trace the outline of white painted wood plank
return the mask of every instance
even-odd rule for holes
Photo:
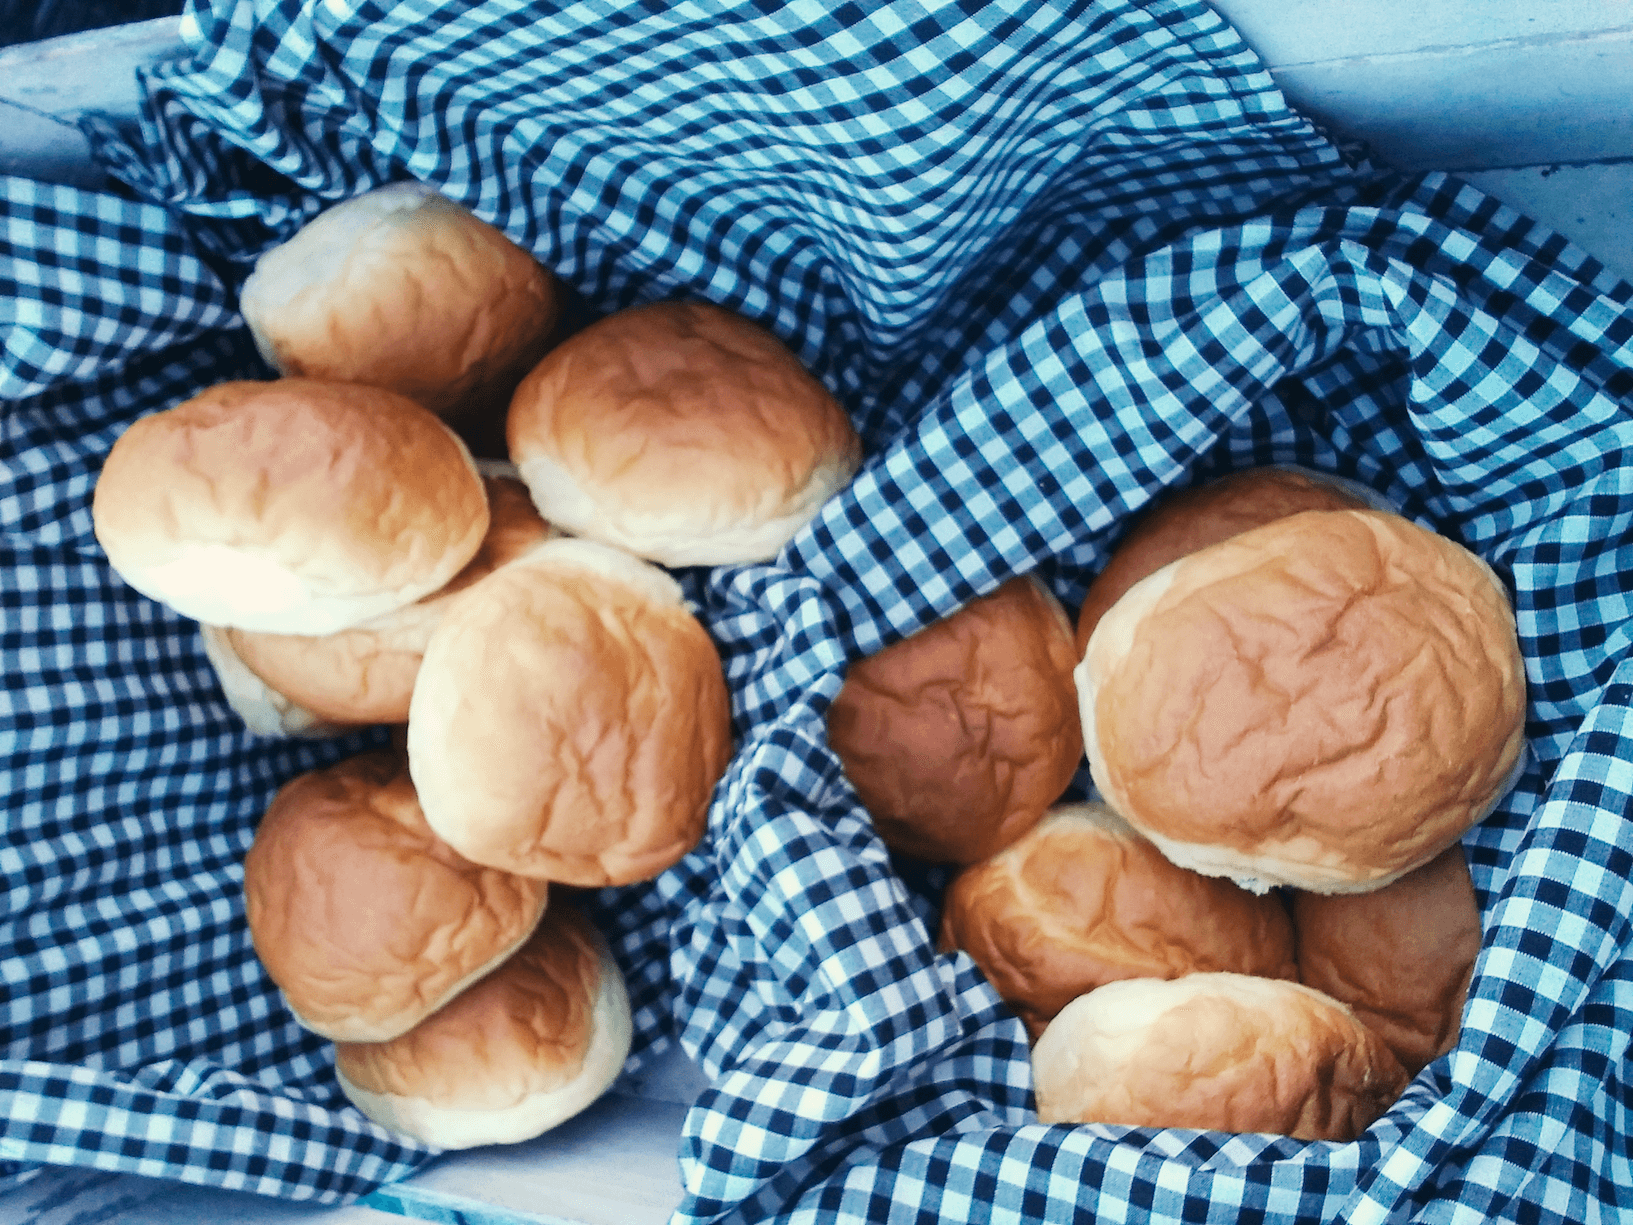
[[[175,1225],[191,1221],[203,1225],[404,1225],[401,1217],[363,1206],[317,1207],[261,1196],[86,1169],[51,1169],[0,1199],[0,1225]]]
[[[1288,66],[1271,70],[1290,103],[1335,133],[1367,141],[1381,159],[1402,169],[1466,170],[1593,162],[1633,157],[1633,33],[1633,29],[1547,45],[1510,44]]]
[[[1461,175],[1471,183],[1562,234],[1601,260],[1611,271],[1633,284],[1633,162],[1621,164],[1478,171]]]
[[[1295,65],[1524,43],[1546,57],[1550,45],[1597,34],[1633,29],[1633,0],[1210,0],[1212,7],[1236,29],[1272,70]]]
[[[364,1202],[394,1207],[404,1215],[434,1220],[439,1206],[456,1204],[469,1213],[490,1211],[498,1221],[550,1225],[665,1225],[682,1198],[678,1161],[680,1131],[686,1106],[609,1093],[582,1114],[538,1138],[524,1143],[448,1154],[415,1173],[412,1178],[375,1193]]]
[[[383,1189],[364,1202],[390,1206],[406,1215],[436,1219],[435,1210],[442,1204],[461,1204],[468,1210],[483,1208],[502,1214],[497,1220],[578,1225],[664,1225],[682,1197],[678,1160],[681,1128],[686,1112],[708,1083],[696,1065],[677,1046],[639,1075],[620,1078],[613,1090],[580,1115],[530,1142],[446,1154],[403,1183]]]

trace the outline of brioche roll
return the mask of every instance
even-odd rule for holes
[[[1127,979],[1108,984],[1071,1002],[1051,1023],[1033,1047],[1032,1060],[1039,1119],[1046,1123],[1097,1123],[1152,1128],[1190,1128],[1233,1133],[1271,1133],[1302,1140],[1351,1141],[1394,1104],[1409,1079],[1385,1044],[1337,1001],[1295,982],[1216,972],[1171,979]]]
[[[546,351],[561,310],[561,290],[553,275],[502,233],[424,184],[400,181],[331,206],[300,229],[290,240],[263,253],[241,291],[240,310],[262,355],[280,374],[383,387],[417,401],[474,440],[488,420],[501,422],[515,387]]]
[[[277,727],[327,728],[407,721],[414,682],[429,636],[453,601],[479,580],[557,534],[538,514],[524,485],[517,479],[497,472],[483,476],[489,507],[489,528],[475,556],[448,584],[415,603],[336,634],[319,636],[267,634],[235,629],[206,629],[219,675],[238,678],[228,697],[252,730],[260,731],[273,720],[259,712],[278,711]]]
[[[115,571],[137,591],[205,624],[277,633],[333,633],[403,607],[447,584],[474,556],[488,527],[488,506],[481,479],[466,447],[439,419],[407,398],[376,388],[296,379],[226,382],[132,424],[115,443],[97,481],[93,499],[93,527]]]
[[[828,740],[884,842],[894,849],[934,862],[972,863],[987,857],[1029,830],[1067,788],[1083,755],[1072,673],[1074,662],[1070,621],[1054,596],[1034,578],[1014,579],[937,622],[853,664],[827,716]]]
[[[280,789],[260,822],[244,864],[244,891],[250,933],[257,955],[303,1027],[337,1041],[381,1042],[405,1032],[503,962],[527,939],[547,907],[546,883],[475,865],[452,850],[427,826],[402,760],[389,752],[371,752],[298,777]]]
[[[728,699],[720,660],[708,635],[683,602],[680,586],[663,571],[619,550],[581,540],[559,539],[544,544],[483,580],[447,611],[428,641],[411,700],[407,736],[410,763],[429,824],[463,855],[492,867],[579,886],[622,884],[652,877],[674,863],[700,840],[713,787],[723,773],[731,750]]]
[[[375,1123],[434,1147],[452,1149],[519,1142],[538,1136],[579,1113],[603,1094],[620,1073],[632,1043],[632,1021],[624,979],[599,933],[570,905],[553,906],[528,942],[498,969],[410,1031],[384,1044],[338,1043],[335,1050],[337,1078],[346,1097]]]
[[[1089,588],[1077,619],[1076,644],[1080,659],[1100,618],[1134,583],[1177,559],[1250,529],[1305,510],[1362,509],[1379,501],[1365,499],[1353,484],[1325,475],[1288,467],[1270,466],[1243,470],[1157,500],[1142,515]]]
[[[1321,893],[1361,892],[1381,886],[1435,857],[1492,809],[1518,774],[1524,743],[1525,679],[1513,614],[1501,583],[1484,562],[1457,544],[1394,514],[1370,511],[1302,511],[1188,555],[1136,583],[1100,620],[1075,675],[1093,781],[1113,808],[1178,864],[1259,890],[1281,884]]]
[[[671,567],[769,560],[852,476],[860,464],[860,442],[845,413],[788,348],[762,327],[721,308],[701,303],[662,303],[617,312],[561,343],[526,377],[512,400],[507,423],[508,448],[543,515],[566,530]]]
[[[1072,1000],[1109,982],[1127,978],[1174,978],[1194,972],[1229,971],[1266,977],[1296,978],[1292,925],[1280,897],[1253,895],[1229,882],[1178,868],[1102,803],[1057,805],[1027,834],[986,861],[964,869],[949,886],[943,905],[940,948],[966,950],[1036,1039],[1051,1019]]]
[[[1457,1041],[1466,995],[1482,940],[1479,908],[1461,845],[1453,845],[1429,862],[1380,889],[1362,894],[1329,896],[1298,891],[1291,900],[1299,980],[1341,1001],[1384,1040],[1411,1075],[1451,1049]]]

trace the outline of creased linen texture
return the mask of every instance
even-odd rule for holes
[[[192,58],[149,71],[140,132],[91,125],[106,159],[143,202],[4,179],[4,465],[0,646],[5,672],[0,1153],[17,1179],[42,1162],[94,1165],[326,1202],[358,1196],[426,1160],[343,1106],[323,1044],[299,1030],[255,962],[242,921],[240,859],[273,788],[292,774],[379,741],[375,732],[323,745],[259,739],[238,728],[214,683],[193,626],[122,587],[91,538],[87,503],[101,457],[127,422],[225,377],[266,377],[232,306],[251,259],[325,205],[395,177],[428,181],[532,250],[577,291],[582,318],[657,298],[709,299],[766,322],[834,389],[869,443],[866,469],[774,563],[683,575],[727,666],[739,750],[714,799],[705,843],[656,882],[586,895],[629,977],[638,1025],[633,1069],[678,1040],[711,1077],[681,1137],[682,1221],[1616,1221],[1633,1180],[1630,1076],[1633,750],[1632,574],[1633,290],[1557,236],[1447,175],[1397,176],[1335,146],[1292,111],[1237,35],[1201,3],[604,3],[221,3],[189,13]],[[1460,1042],[1355,1144],[1105,1127],[1036,1124],[1024,1033],[967,958],[936,953],[937,873],[890,859],[825,744],[822,721],[847,664],[1023,572],[1038,572],[1073,609],[1132,514],[1158,492],[1263,462],[1296,462],[1358,479],[1489,560],[1513,591],[1530,684],[1528,768],[1502,807],[1465,839],[1486,929]]]

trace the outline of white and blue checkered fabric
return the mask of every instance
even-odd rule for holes
[[[359,1195],[425,1160],[342,1105],[321,1043],[300,1032],[255,963],[243,923],[238,862],[277,783],[374,739],[315,745],[251,738],[226,711],[193,627],[113,579],[90,533],[88,499],[101,457],[126,423],[224,377],[265,375],[231,306],[249,259],[324,205],[391,178],[420,177],[494,222],[576,287],[586,317],[654,298],[707,298],[767,322],[846,404],[870,446],[865,471],[774,563],[684,574],[728,666],[739,745],[700,849],[652,883],[587,896],[629,976],[638,1021],[636,1065],[678,1040],[711,1075],[681,1140],[682,1221],[1616,1221],[1633,1187],[1633,615],[1633,290],[1558,237],[1447,176],[1399,177],[1343,154],[1289,108],[1237,35],[1199,2],[686,0],[222,2],[194,13],[196,58],[152,71],[141,131],[92,126],[136,200],[0,179],[0,394],[4,395],[0,632],[4,906],[0,913],[0,1154],[15,1179],[42,1163],[84,1164],[326,1201]],[[1024,1032],[966,957],[933,950],[940,873],[890,859],[824,743],[824,714],[847,664],[1024,571],[1038,571],[1073,608],[1131,514],[1158,491],[1262,462],[1297,462],[1359,479],[1487,558],[1512,587],[1531,684],[1530,763],[1511,797],[1465,840],[1486,927],[1460,1043],[1355,1143],[1035,1123]]]

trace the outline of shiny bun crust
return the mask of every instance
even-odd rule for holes
[[[1075,1000],[1058,1015],[1034,1046],[1032,1060],[1039,1119],[1045,1123],[1096,1123],[1153,1128],[1192,1128],[1233,1133],[1271,1133],[1301,1140],[1352,1141],[1396,1101],[1409,1078],[1385,1045],[1338,1002],[1297,983],[1224,973],[1191,975],[1173,980],[1132,979],[1111,983]]]
[[[1102,803],[1059,805],[1028,833],[990,859],[961,871],[945,894],[941,932],[942,950],[965,949],[1036,1039],[1050,1020],[1072,1000],[1109,982],[1127,978],[1173,978],[1194,972],[1231,971],[1265,977],[1296,978],[1292,926],[1280,897],[1251,894],[1229,882],[1176,867]]]
[[[484,475],[490,515],[488,530],[475,556],[447,585],[410,605],[335,634],[322,636],[261,634],[234,628],[218,632],[222,650],[229,651],[266,694],[257,705],[234,703],[253,730],[261,731],[248,712],[266,707],[297,709],[318,726],[401,723],[407,720],[414,681],[431,632],[453,600],[481,578],[557,534],[535,511],[526,487],[516,478]]]
[[[547,884],[474,865],[450,849],[427,827],[402,761],[389,753],[376,751],[298,777],[280,789],[259,825],[244,864],[246,910],[254,947],[264,967],[303,1026],[336,1041],[382,1042],[406,1031],[500,964],[527,939],[547,907]]]
[[[1091,772],[1105,800],[1178,864],[1260,889],[1285,884],[1321,893],[1360,892],[1381,886],[1433,858],[1491,810],[1514,780],[1523,752],[1525,685],[1513,614],[1497,577],[1473,553],[1396,515],[1367,510],[1297,513],[1196,552],[1140,581],[1101,619],[1076,674]]]
[[[1383,888],[1363,894],[1332,896],[1295,892],[1292,903],[1300,981],[1343,1002],[1387,1044],[1411,1075],[1456,1045],[1467,990],[1483,938],[1478,905],[1461,845],[1453,845],[1434,859]]]
[[[406,1034],[385,1044],[336,1044],[336,1073],[343,1092],[366,1116],[382,1126],[438,1148],[454,1149],[521,1142],[550,1130],[598,1099],[618,1076],[632,1046],[632,1020],[624,981],[601,935],[569,906],[553,906],[531,939],[500,968]]]
[[[679,860],[702,836],[709,799],[731,753],[728,698],[719,657],[705,630],[684,604],[678,584],[661,570],[618,550],[575,539],[557,539],[492,574],[451,608],[431,635],[413,693],[407,735],[409,758],[428,820],[442,837],[475,862],[573,885],[596,886],[648,879]]]
[[[887,846],[929,861],[973,863],[1020,837],[1067,788],[1082,758],[1082,746],[1072,673],[1075,661],[1070,621],[1054,596],[1031,577],[1015,579],[913,635],[853,664],[827,716],[828,740]]]
[[[709,565],[770,559],[853,475],[860,463],[860,442],[843,410],[789,350],[765,328],[723,309],[705,304],[663,303],[617,312],[561,343],[526,377],[512,401],[507,426],[509,450],[543,515],[565,530],[670,566]]]
[[[242,289],[240,309],[263,356],[282,374],[383,387],[401,393],[457,425],[482,415],[501,416],[516,385],[544,353],[560,313],[559,290],[552,275],[499,231],[423,184],[404,182],[383,187],[335,205],[306,224],[293,238],[263,254]]]
[[[1136,582],[1179,558],[1263,524],[1306,510],[1360,509],[1372,504],[1336,478],[1287,467],[1271,466],[1244,470],[1159,499],[1140,518],[1091,585],[1078,615],[1076,634],[1077,651],[1080,658],[1100,617]]]
[[[297,379],[217,384],[182,404],[136,421],[115,443],[99,476],[92,503],[95,532],[117,574],[137,590],[202,623],[271,632],[314,634],[334,632],[404,606],[445,585],[475,555],[488,526],[487,497],[468,451],[446,425],[415,403],[386,390]]]

